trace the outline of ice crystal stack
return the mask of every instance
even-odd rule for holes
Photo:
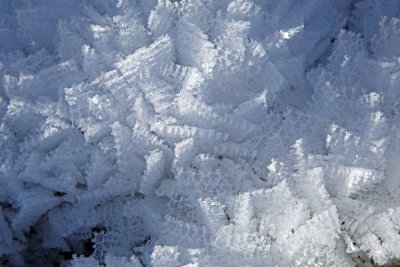
[[[311,0],[95,0],[3,0],[0,5],[0,264],[6,266],[116,266],[369,266],[389,264],[400,260],[400,90],[400,2],[396,0],[371,1]]]

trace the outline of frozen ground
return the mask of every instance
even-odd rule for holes
[[[400,1],[394,0],[117,0],[0,0],[0,266],[105,266],[109,267],[140,266],[373,266],[396,263],[400,257]]]

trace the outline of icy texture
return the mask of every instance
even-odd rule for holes
[[[368,266],[388,264],[400,260],[400,6],[398,0],[268,0],[92,0],[3,0],[0,5],[0,205],[0,266],[51,266],[52,262],[69,266],[160,266]]]

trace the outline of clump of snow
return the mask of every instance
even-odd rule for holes
[[[122,0],[80,1],[60,0],[2,1],[0,9],[0,184],[0,266],[49,266],[53,263],[64,266],[371,266],[393,263],[400,260],[400,133],[400,48],[400,1],[290,0]]]

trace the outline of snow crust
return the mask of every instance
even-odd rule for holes
[[[0,7],[0,266],[160,266],[377,266],[399,262],[400,256],[400,1],[394,0],[157,0],[2,0]]]

